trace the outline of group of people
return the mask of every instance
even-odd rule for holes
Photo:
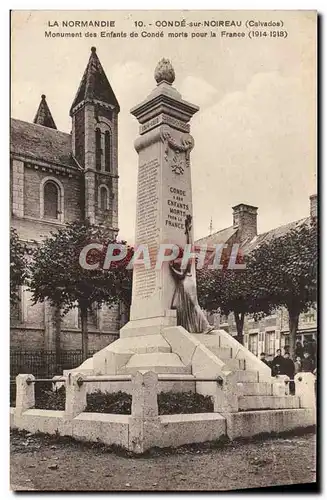
[[[293,390],[294,382],[294,376],[300,372],[311,372],[316,374],[316,353],[314,345],[309,345],[306,341],[302,347],[301,342],[297,342],[295,352],[295,361],[293,361],[287,348],[285,348],[284,357],[281,352],[281,349],[277,349],[276,355],[271,362],[267,360],[264,352],[261,353],[260,357],[261,361],[268,365],[271,368],[272,376],[287,375],[291,381],[291,387]]]

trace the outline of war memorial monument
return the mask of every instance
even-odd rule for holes
[[[154,446],[163,447],[215,440],[226,435],[231,439],[312,426],[315,422],[314,376],[310,373],[301,374],[296,383],[296,395],[290,395],[286,377],[272,378],[270,368],[223,330],[212,330],[197,301],[194,260],[183,269],[179,253],[165,261],[165,253],[161,253],[162,265],[154,266],[157,255],[170,245],[185,249],[193,243],[193,225],[191,167],[191,152],[196,143],[190,133],[190,122],[193,115],[199,111],[199,107],[184,100],[174,85],[175,73],[170,61],[163,59],[158,64],[155,71],[156,86],[144,101],[134,107],[131,112],[139,122],[139,136],[134,143],[138,156],[138,173],[135,248],[147,247],[152,265],[148,267],[138,264],[133,267],[133,287],[130,320],[120,331],[120,338],[95,354],[76,369],[66,371],[57,384],[66,384],[66,407],[64,412],[32,409],[34,402],[34,386],[29,375],[18,375],[16,408],[11,410],[11,425],[26,430],[71,435],[77,439],[117,444],[139,454]],[[157,394],[162,391],[193,391],[213,397],[214,413],[158,416]],[[120,390],[130,393],[133,399],[131,415],[120,415],[84,413],[87,393],[98,389],[111,392]]]

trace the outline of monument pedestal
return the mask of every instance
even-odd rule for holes
[[[140,123],[140,136],[134,144],[139,157],[135,249],[134,256],[132,302],[130,320],[121,330],[119,339],[97,353],[72,372],[84,375],[119,375],[112,381],[88,381],[84,391],[91,392],[98,390],[112,392],[122,391],[134,394],[132,416],[129,420],[130,449],[141,452],[152,446],[164,446],[213,439],[226,434],[232,438],[279,430],[289,430],[303,424],[303,418],[308,423],[314,423],[313,401],[314,381],[299,374],[297,382],[297,396],[290,396],[276,388],[270,368],[224,330],[213,330],[208,335],[207,323],[198,305],[196,295],[194,262],[183,272],[177,261],[180,249],[193,242],[191,173],[189,156],[194,143],[189,133],[189,120],[199,108],[182,100],[181,95],[172,87],[174,71],[169,62],[164,59],[157,67],[155,75],[158,85],[145,101],[131,111]],[[213,397],[214,411],[206,415],[158,416],[156,392],[193,392]],[[125,374],[136,375],[135,383],[121,380]],[[169,247],[175,264],[170,268],[166,252]],[[187,429],[187,437],[183,436],[183,430]]]
[[[172,85],[175,77],[170,61],[162,60],[158,65],[155,72],[157,86],[143,102],[130,111],[140,123],[140,135],[134,143],[139,158],[137,194],[135,247],[134,255],[132,300],[130,320],[120,331],[120,339],[94,356],[94,368],[101,373],[132,373],[137,369],[150,369],[156,372],[171,373],[190,373],[190,370],[171,349],[162,335],[165,329],[177,326],[176,310],[172,310],[172,301],[176,285],[166,257],[173,251],[176,257],[187,242],[185,221],[188,216],[192,220],[192,199],[190,153],[194,145],[190,132],[189,120],[198,111],[198,107],[183,100],[180,94]],[[190,240],[194,235],[190,229]],[[148,336],[153,337],[149,342]],[[161,352],[165,345],[165,352]]]
[[[193,242],[192,210],[192,195],[190,153],[195,143],[191,135],[189,121],[200,108],[183,100],[181,95],[172,85],[176,76],[169,61],[162,59],[155,70],[156,87],[143,102],[133,108],[131,112],[140,123],[139,136],[134,143],[138,156],[138,169],[135,246],[134,253],[132,300],[129,322],[120,330],[120,339],[94,355],[93,360],[87,361],[87,369],[91,364],[95,374],[123,374],[149,370],[159,373],[182,374],[204,374],[211,377],[235,369],[245,370],[245,360],[224,358],[228,351],[229,341],[225,334],[191,336],[184,328],[177,326],[177,316],[173,306],[173,298],[177,291],[184,297],[190,292],[184,288],[186,274],[180,273],[183,281],[182,290],[178,289],[178,280],[170,267],[169,256],[180,257],[180,249],[185,250],[185,246]],[[258,377],[255,372],[248,374],[244,372],[236,375],[240,380],[253,381]],[[195,283],[195,262],[188,270],[187,275]],[[261,379],[269,369],[261,363],[259,369]],[[190,296],[185,309],[194,307],[194,295]],[[196,384],[200,392],[209,386]],[[184,311],[179,302],[180,312]]]
[[[165,328],[173,326],[177,326],[176,311],[174,310],[165,310],[165,316],[149,317],[150,318],[137,319],[130,321],[120,330],[120,338],[123,338],[139,336],[154,335],[162,334]]]
[[[168,60],[161,60],[155,71],[157,86],[143,102],[130,111],[140,123],[140,135],[134,143],[139,158],[132,300],[130,320],[120,331],[120,339],[95,354],[92,359],[86,361],[78,370],[97,375],[114,374],[134,374],[138,372],[151,371],[162,375],[171,374],[180,379],[180,384],[175,386],[176,390],[191,390],[210,395],[217,399],[217,382],[197,382],[195,379],[220,377],[225,385],[220,399],[224,400],[223,408],[249,408],[253,407],[284,408],[288,405],[298,405],[297,399],[290,400],[288,396],[275,395],[270,369],[226,332],[218,330],[206,335],[203,321],[189,321],[189,318],[201,319],[197,304],[196,289],[188,286],[195,284],[194,261],[184,274],[180,268],[170,268],[169,255],[173,261],[180,255],[180,249],[193,242],[192,215],[192,197],[190,155],[194,142],[190,134],[189,120],[199,108],[183,100],[179,93],[172,85],[175,77],[173,68]],[[190,323],[192,332],[201,331],[201,334],[192,334],[177,324],[174,295],[179,297],[177,304],[180,322]],[[160,390],[172,390],[168,383],[160,382]]]

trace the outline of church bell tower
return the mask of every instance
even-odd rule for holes
[[[75,161],[84,170],[85,190],[85,218],[96,224],[103,224],[108,228],[111,238],[118,233],[118,159],[117,155],[118,145],[118,114],[120,110],[119,104],[107,78],[96,52],[96,47],[91,47],[91,54],[76,95],[70,110],[70,115],[72,119],[72,149]]]

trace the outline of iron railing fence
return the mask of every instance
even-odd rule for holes
[[[40,351],[24,351],[12,350],[10,353],[10,377],[14,378],[21,373],[30,373],[39,378],[51,378],[56,375],[62,375],[63,370],[75,368],[82,364],[83,360],[82,350],[77,350],[61,351],[57,360],[55,351],[48,351],[44,350]],[[90,357],[98,351],[89,351],[88,357]]]

